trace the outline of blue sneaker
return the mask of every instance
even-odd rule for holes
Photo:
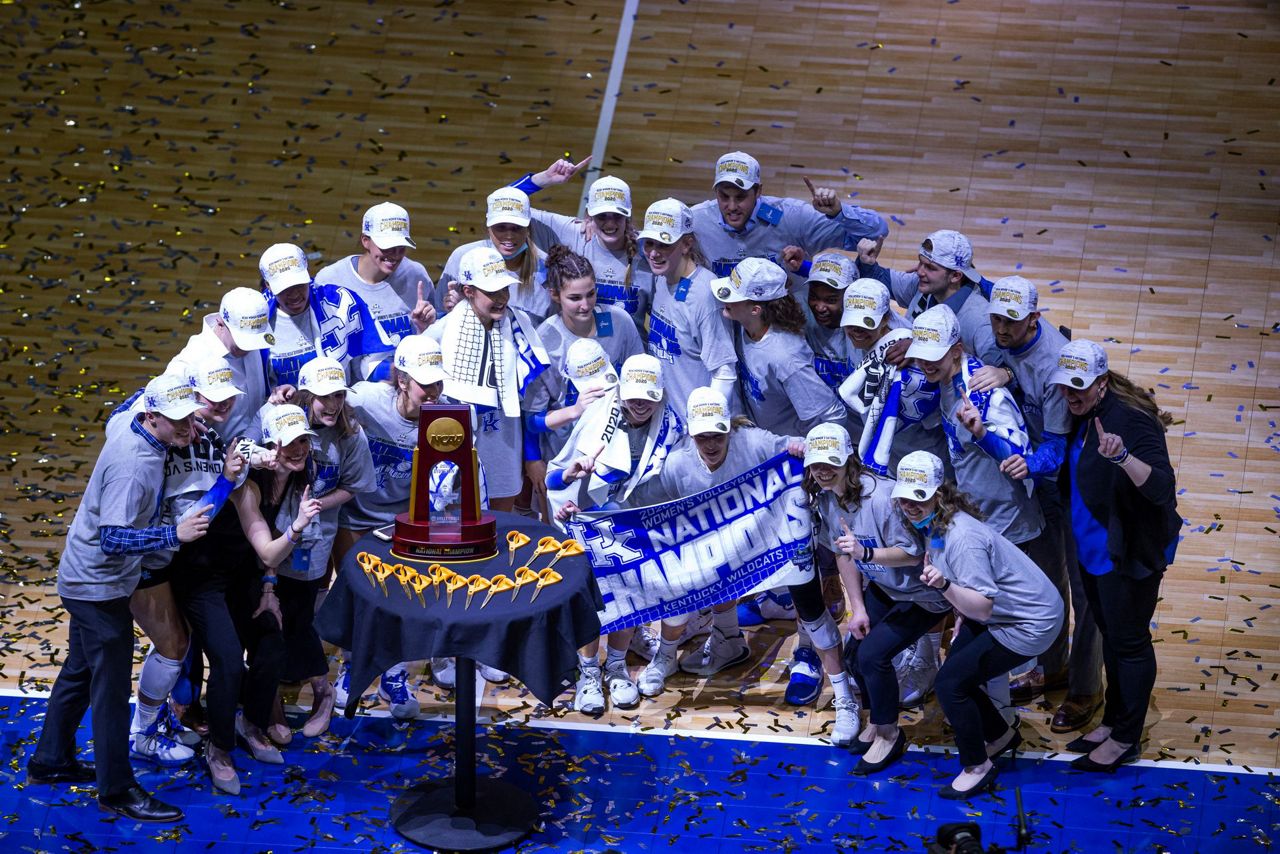
[[[162,766],[175,766],[184,764],[193,758],[194,750],[170,737],[160,730],[160,721],[156,720],[144,730],[131,732],[129,744],[131,758],[153,762]]]
[[[795,620],[796,613],[790,593],[784,589],[780,591],[767,591],[752,600],[737,604],[739,627],[749,627],[758,626],[770,620]]]
[[[391,714],[395,719],[404,720],[416,718],[420,711],[420,704],[409,687],[407,669],[401,664],[385,672],[380,679],[379,697],[388,703]]]
[[[790,675],[784,698],[787,704],[799,706],[812,705],[818,698],[824,681],[821,663],[815,651],[808,646],[797,646],[789,667]]]
[[[338,676],[334,683],[335,697],[335,706],[340,712],[345,710],[349,698],[350,684],[350,665],[348,661],[344,660],[340,663],[340,668]]]

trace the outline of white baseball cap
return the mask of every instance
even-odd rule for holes
[[[927,236],[921,245],[919,252],[920,256],[946,269],[962,272],[970,281],[977,282],[981,281],[981,275],[972,267],[973,251],[970,241],[962,234],[953,230],[938,230]]]
[[[406,209],[391,202],[384,202],[369,208],[364,215],[362,225],[362,233],[370,238],[379,249],[385,250],[402,246],[417,248],[410,236],[410,219]]]
[[[339,360],[324,356],[317,356],[302,366],[299,374],[298,389],[308,391],[317,396],[324,396],[347,389],[346,372]]]
[[[834,423],[816,425],[805,437],[806,447],[803,463],[806,467],[815,463],[820,463],[835,466],[842,466],[854,452],[852,442],[848,432],[842,425]]]
[[[828,252],[820,254],[813,259],[806,282],[817,282],[839,290],[845,290],[858,276],[856,263],[849,256],[835,252]]]
[[[711,283],[712,292],[719,301],[726,303],[753,301],[763,302],[787,297],[787,273],[775,263],[767,259],[755,257],[749,257],[740,261],[727,277],[715,279]]]
[[[184,419],[203,408],[196,398],[194,383],[187,373],[163,373],[147,383],[143,396],[143,407],[146,412],[155,412],[173,420]]]
[[[723,394],[709,387],[698,387],[690,393],[687,404],[688,435],[694,436],[706,433],[730,433],[731,420],[727,401]]]
[[[586,211],[591,216],[608,213],[616,213],[625,217],[630,217],[632,208],[631,192],[626,182],[613,176],[604,176],[593,182],[589,190]]]
[[[598,341],[588,338],[580,338],[573,341],[565,351],[565,360],[561,370],[563,376],[572,382],[579,393],[599,388],[608,390],[618,384],[618,375],[608,357]]]
[[[958,321],[952,309],[943,303],[927,309],[916,318],[912,330],[912,342],[906,353],[906,358],[937,361],[943,358],[954,344],[960,341]]]
[[[916,501],[928,501],[942,484],[945,476],[942,461],[932,453],[925,451],[914,451],[902,457],[897,468],[897,478],[891,493],[892,498],[904,498]]]
[[[877,280],[869,278],[858,278],[845,289],[841,322],[842,327],[850,326],[868,329],[877,329],[889,309],[889,293],[884,284]]]
[[[693,227],[691,211],[683,202],[673,198],[666,198],[651,204],[646,211],[642,229],[637,236],[637,240],[653,240],[669,245],[674,243],[685,235],[693,232]]]
[[[1049,383],[1081,389],[1088,387],[1099,377],[1108,373],[1108,360],[1105,350],[1098,344],[1085,338],[1068,342],[1061,350],[1057,365],[1049,377]]]
[[[311,284],[312,278],[309,273],[306,255],[300,247],[287,243],[278,243],[271,246],[260,255],[259,270],[262,278],[267,284],[273,294],[278,295],[290,287]]]
[[[461,259],[459,265],[460,284],[474,286],[488,293],[494,293],[511,286],[518,286],[520,282],[519,278],[507,268],[505,258],[494,248],[481,246],[469,250]]]
[[[1023,320],[1030,314],[1038,311],[1038,293],[1035,285],[1024,277],[1013,275],[998,279],[993,285],[991,290],[989,314],[1002,316],[1017,321]]]
[[[244,287],[238,287],[224,294],[220,304],[220,315],[230,333],[237,348],[247,351],[266,349],[276,342],[270,330],[267,300],[259,291]]]
[[[312,436],[316,435],[310,428],[305,414],[301,408],[292,404],[281,404],[277,405],[267,404],[259,411],[264,444],[273,444],[279,447],[286,446],[301,436],[307,435]]]
[[[505,186],[491,193],[487,198],[486,226],[490,227],[501,223],[507,223],[527,227],[531,220],[530,200],[525,192],[515,187]]]
[[[394,367],[407,374],[423,387],[447,380],[440,343],[426,334],[416,334],[403,337],[396,348],[394,356]]]
[[[244,395],[244,391],[235,385],[233,370],[222,357],[211,357],[197,363],[188,370],[194,385],[195,392],[212,402],[221,402],[235,396]]]
[[[742,189],[749,189],[760,184],[760,166],[757,160],[744,152],[734,151],[720,157],[716,165],[713,187],[721,183],[730,183]]]
[[[627,358],[622,365],[620,375],[620,395],[623,400],[638,399],[653,401],[661,401],[664,395],[664,390],[661,361],[649,354],[637,354]]]

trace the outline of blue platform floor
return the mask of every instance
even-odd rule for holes
[[[499,774],[535,795],[543,808],[542,822],[514,851],[741,852],[922,851],[940,823],[969,820],[980,824],[984,844],[1013,845],[1014,787],[1020,789],[1035,851],[1110,852],[1240,852],[1280,850],[1280,780],[1272,774],[1214,772],[1184,764],[1134,765],[1107,776],[1072,773],[1064,762],[1038,754],[1021,756],[1013,769],[1003,765],[997,792],[966,803],[942,801],[936,791],[958,771],[955,756],[913,750],[886,776],[864,779],[849,774],[857,758],[826,745],[635,733],[609,728],[550,728],[510,724],[484,728],[477,739],[482,773]],[[186,811],[185,821],[172,825],[138,825],[97,810],[92,787],[27,786],[24,770],[45,712],[44,699],[0,697],[0,839],[4,852],[212,850],[222,854],[264,851],[423,851],[399,836],[388,822],[389,806],[404,789],[425,778],[446,776],[451,768],[453,725],[429,720],[398,726],[386,717],[336,718],[331,733],[311,741],[296,735],[283,766],[266,766],[236,752],[244,790],[238,798],[213,794],[202,764],[168,771],[136,766],[141,784]]]

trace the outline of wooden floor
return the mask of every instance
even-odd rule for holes
[[[893,217],[887,262],[906,266],[924,233],[955,226],[973,238],[979,269],[992,278],[1018,271],[1039,284],[1050,317],[1106,344],[1114,366],[1153,387],[1179,421],[1169,436],[1188,527],[1153,627],[1161,668],[1150,716],[1149,758],[1277,767],[1280,643],[1277,578],[1280,480],[1275,409],[1280,406],[1278,223],[1280,4],[1112,2],[758,2],[641,0],[604,166],[632,184],[637,211],[667,194],[692,202],[706,197],[716,156],[743,147],[764,164],[766,192],[803,196],[805,174]],[[0,5],[0,62],[8,82],[0,125],[5,159],[0,331],[0,557],[4,570],[0,688],[48,687],[63,651],[65,616],[51,587],[57,552],[98,448],[103,414],[171,357],[226,288],[255,283],[257,254],[274,241],[294,241],[317,253],[316,266],[353,250],[363,208],[393,198],[411,211],[418,258],[435,274],[453,247],[480,234],[485,194],[560,155],[590,152],[623,3],[588,0],[525,3],[189,2],[24,4]],[[770,629],[753,639],[767,668],[671,696],[613,722],[662,727],[678,701],[677,726],[807,734],[829,726],[830,712],[802,714],[782,706],[780,656],[791,639]],[[580,186],[539,196],[539,205],[573,212]],[[912,732],[918,742],[938,738],[936,719]],[[489,702],[530,713],[510,692]],[[1029,715],[1043,736],[1048,712]]]

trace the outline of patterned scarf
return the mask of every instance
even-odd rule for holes
[[[549,365],[549,359],[528,316],[522,311],[509,306],[501,319],[486,329],[468,302],[462,301],[445,317],[441,345],[447,377],[444,383],[444,394],[456,400],[474,405],[481,409],[500,409],[506,417],[520,417],[520,400],[532,383]]]

